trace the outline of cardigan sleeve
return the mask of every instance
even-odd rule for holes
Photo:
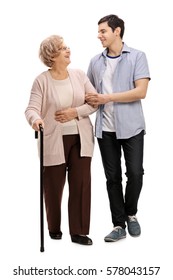
[[[37,119],[41,119],[41,113],[42,103],[43,95],[41,85],[37,77],[33,83],[30,96],[29,103],[25,111],[25,116],[29,124],[32,125]]]
[[[77,112],[78,116],[79,119],[83,118],[97,111],[97,108],[94,108],[86,103],[83,104],[83,105],[76,107]],[[81,72],[82,76],[83,75],[84,86],[85,94],[92,93],[97,93],[96,89],[94,88],[86,74],[82,71]]]

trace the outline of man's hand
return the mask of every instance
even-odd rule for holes
[[[55,120],[60,122],[63,123],[67,122],[76,118],[77,116],[77,110],[74,108],[69,108],[64,110],[58,111],[56,111],[55,114]]]
[[[93,93],[89,93],[88,95],[87,93],[85,99],[88,104],[95,108],[102,104],[106,104],[106,103],[110,102],[110,98],[109,94],[101,94]]]

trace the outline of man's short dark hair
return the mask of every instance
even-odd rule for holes
[[[98,25],[104,22],[107,22],[108,26],[111,27],[111,28],[114,33],[114,30],[118,27],[120,27],[121,28],[120,37],[123,38],[125,28],[124,23],[124,21],[116,15],[112,14],[110,15],[108,15],[102,18],[98,21]]]

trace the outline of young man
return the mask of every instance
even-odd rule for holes
[[[135,237],[140,235],[141,231],[140,225],[136,217],[138,202],[143,182],[143,151],[145,128],[145,122],[141,102],[146,96],[148,84],[150,77],[147,60],[144,52],[128,47],[122,40],[124,32],[124,21],[115,15],[109,15],[100,19],[98,23],[98,36],[105,50],[91,59],[88,71],[88,77],[96,89],[99,93],[87,95],[86,101],[94,107],[99,106],[96,119],[96,134],[102,158],[103,165],[107,182],[107,188],[114,229],[103,239],[107,242],[116,241],[126,237],[126,222],[130,235]],[[121,153],[123,151],[125,160],[127,181],[125,192],[123,194],[122,179]]]

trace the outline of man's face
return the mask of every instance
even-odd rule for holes
[[[109,48],[110,47],[113,42],[114,44],[116,37],[116,30],[113,32],[111,28],[111,27],[108,26],[107,22],[102,22],[104,23],[99,24],[98,29],[98,40],[99,38],[101,42],[103,47],[105,48]]]

